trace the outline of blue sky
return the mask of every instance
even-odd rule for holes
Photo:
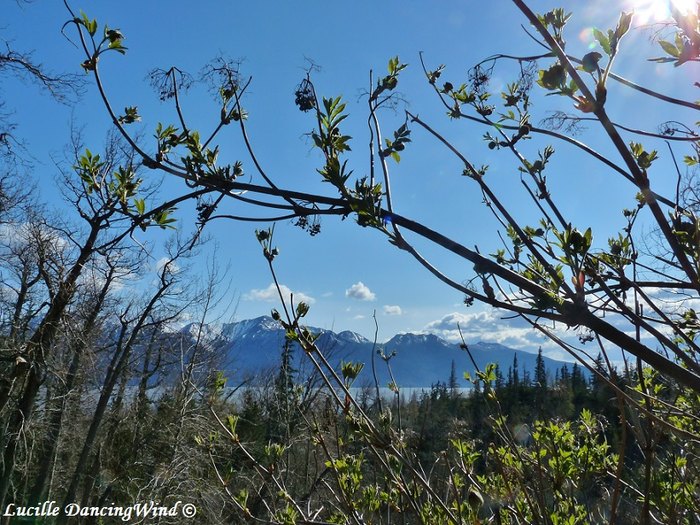
[[[449,120],[420,71],[419,51],[430,65],[447,64],[446,79],[462,80],[469,66],[494,53],[535,54],[541,51],[520,29],[525,20],[511,2],[436,1],[274,2],[98,2],[70,2],[73,8],[124,32],[127,56],[106,56],[100,67],[114,107],[139,106],[144,134],[149,137],[157,121],[174,122],[172,106],[160,103],[144,78],[151,68],[175,65],[195,76],[209,60],[219,55],[242,60],[242,73],[254,77],[245,105],[249,112],[248,131],[260,160],[278,185],[332,193],[315,172],[322,160],[305,136],[314,123],[293,105],[293,92],[310,58],[322,68],[314,77],[318,93],[328,96],[344,95],[350,114],[343,131],[354,137],[349,161],[357,176],[367,175],[366,96],[370,68],[383,75],[388,59],[396,54],[409,65],[398,86],[410,110],[429,121],[477,164],[489,164],[496,190],[525,222],[534,223],[539,217],[526,207],[512,159],[505,153],[493,155],[481,138],[486,128]],[[373,311],[378,319],[380,341],[398,332],[428,330],[453,338],[458,321],[471,341],[490,340],[533,349],[545,342],[521,324],[502,320],[502,314],[476,306],[466,310],[461,295],[435,280],[406,254],[396,250],[379,233],[358,227],[353,220],[324,219],[321,234],[313,238],[286,222],[275,226],[280,256],[276,265],[280,281],[298,298],[303,295],[313,304],[308,323],[324,328],[351,329],[371,338],[374,332]],[[416,128],[400,165],[391,164],[395,209],[488,254],[499,248],[498,226],[483,206],[476,188],[461,176],[460,164],[435,140]],[[0,88],[15,109],[14,120],[34,159],[33,177],[50,206],[64,206],[56,197],[54,159],[61,158],[71,123],[84,128],[85,142],[98,151],[110,123],[91,82],[77,104],[60,106],[27,83],[4,79]],[[559,146],[549,176],[553,194],[577,227],[593,227],[598,247],[624,224],[620,209],[633,206],[635,191],[630,184],[564,146]],[[236,320],[267,314],[277,304],[270,288],[272,281],[253,234],[256,225],[219,221],[210,225],[209,234],[219,246],[218,257],[229,269],[230,286],[237,298]],[[18,49],[33,50],[35,59],[54,71],[79,72],[81,54],[59,31],[69,16],[61,2],[9,3],[5,7],[0,35]],[[613,28],[621,9],[638,8],[635,26],[658,19],[666,3],[598,0],[587,2],[530,2],[533,11],[543,12],[560,5],[574,12],[568,50],[579,57],[595,47],[590,28]],[[633,30],[615,67],[623,76],[651,83],[662,91],[673,82],[675,95],[698,97],[690,87],[699,70],[692,65],[680,73],[670,65],[655,65],[643,59],[661,54],[649,46],[649,31]],[[644,109],[642,99],[611,87],[612,115],[634,127],[653,128],[670,115]],[[183,101],[193,128],[210,129],[218,120],[218,108],[205,89],[193,89]],[[243,160],[249,174],[254,172],[234,128],[221,136],[222,161]],[[461,282],[471,277],[471,267],[418,244],[451,277]],[[403,119],[401,111],[381,114],[385,134],[398,127]],[[570,101],[538,98],[536,112],[541,118],[545,107],[570,108]],[[512,64],[493,76],[494,90],[512,79]],[[164,180],[163,196],[183,190],[182,182]],[[183,208],[176,217],[183,227],[193,224],[192,210]],[[676,182],[672,176],[659,175],[655,186],[667,190]],[[601,148],[594,126],[580,138]],[[529,156],[546,145],[545,141],[524,147]]]

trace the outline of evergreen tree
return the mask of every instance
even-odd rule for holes
[[[544,360],[542,355],[542,351],[541,346],[538,351],[536,362],[535,373],[535,381],[536,385],[546,390],[547,384],[547,377]]]
[[[571,387],[571,375],[568,367],[565,363],[559,371],[559,383],[567,387]]]
[[[548,394],[547,375],[541,348],[540,346],[537,357],[535,371],[535,381],[533,386],[535,399],[535,404],[538,417],[543,418],[547,417],[551,411],[551,404],[548,398]]]
[[[456,370],[456,366],[454,358],[451,363],[451,370],[448,383],[448,387],[450,391],[450,395],[453,397],[457,397],[458,393],[459,384],[457,378]]]
[[[292,346],[291,342],[287,340],[283,346],[279,371],[275,380],[273,397],[270,408],[269,434],[269,438],[273,440],[280,440],[286,438],[292,430],[293,423],[292,418],[295,408],[296,399],[295,382],[297,371],[293,366],[292,361]]]
[[[572,398],[575,412],[580,413],[581,409],[587,406],[588,394],[588,388],[587,383],[580,366],[575,362],[572,369],[570,384],[571,383]]]
[[[495,384],[495,388],[499,391],[503,389],[505,382],[504,383],[504,378],[499,366],[496,363],[495,372],[496,379]]]

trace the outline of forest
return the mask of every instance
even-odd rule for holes
[[[37,164],[27,149],[9,97],[0,101],[0,523],[95,524],[121,523],[380,524],[700,524],[700,322],[697,311],[700,288],[700,132],[697,69],[700,58],[700,2],[670,2],[667,19],[634,26],[634,12],[615,13],[611,28],[592,28],[586,47],[570,36],[579,5],[536,12],[523,0],[506,1],[522,20],[520,44],[532,46],[532,54],[477,56],[466,73],[420,54],[411,61],[437,110],[418,114],[399,89],[411,69],[395,54],[369,74],[369,87],[353,105],[349,87],[318,80],[320,70],[312,63],[283,95],[306,125],[299,166],[315,163],[301,179],[286,165],[275,171],[260,155],[281,132],[280,122],[267,123],[267,135],[256,134],[255,84],[240,62],[215,57],[199,74],[211,97],[207,121],[186,105],[194,78],[176,66],[155,65],[147,77],[169,116],[140,108],[141,91],[108,68],[133,56],[128,17],[120,28],[64,2],[58,28],[69,44],[73,70],[58,73],[9,40],[0,52],[0,78],[34,85],[53,103],[76,107],[92,92],[111,128],[101,142],[75,124],[66,133],[66,147],[53,166],[57,176],[28,183]],[[308,246],[347,229],[369,244],[347,246],[342,258],[362,258],[375,234],[433,280],[461,297],[460,309],[495,308],[504,319],[515,319],[570,359],[571,366],[547,371],[540,347],[536,369],[477,365],[470,356],[471,338],[457,325],[458,342],[474,373],[454,365],[445,380],[407,396],[391,367],[395,355],[377,344],[372,355],[338,362],[313,331],[314,299],[286,288],[281,277],[290,266],[322,278],[312,264],[322,250]],[[227,292],[240,267],[226,268],[209,235],[220,222],[249,225],[246,242],[225,233],[239,249],[253,242],[257,265],[269,275],[275,302],[268,313],[286,333],[282,347],[259,349],[279,356],[276,366],[252,377],[230,371],[223,339],[210,329],[236,311]],[[433,164],[438,151],[473,201],[453,201],[448,183],[422,184],[417,192],[443,191],[445,199],[413,208],[400,196],[403,179],[424,175],[404,170],[422,151]],[[469,208],[475,203],[493,222],[461,227],[420,214],[421,209]],[[632,61],[653,68],[664,82],[651,77],[625,78],[620,70]],[[635,31],[649,31],[648,57],[625,46]],[[390,384],[358,382],[360,371],[388,368]],[[389,274],[395,287],[420,286],[395,268]],[[637,115],[671,115],[642,130]],[[616,210],[602,210],[598,203],[612,197]],[[286,249],[299,249],[302,261],[290,261]],[[457,386],[462,377],[472,386],[467,393]],[[584,182],[605,176],[604,187]],[[594,164],[597,174],[575,172]]]

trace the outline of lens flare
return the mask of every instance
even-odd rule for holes
[[[696,0],[671,0],[671,4],[683,14],[696,13],[700,7],[700,3]]]
[[[640,24],[657,23],[671,18],[673,9],[684,15],[697,12],[699,4],[698,0],[630,0],[627,4],[635,13],[635,21]]]
[[[592,50],[596,48],[598,44],[595,39],[593,33],[593,27],[587,27],[580,31],[578,37],[581,42],[587,45],[588,49]]]

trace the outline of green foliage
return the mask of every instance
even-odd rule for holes
[[[343,377],[346,381],[346,385],[350,386],[358,376],[361,371],[364,367],[364,363],[345,362],[341,362],[340,369],[341,367],[341,373]]]
[[[141,120],[141,118],[138,114],[138,108],[131,106],[133,107],[125,107],[125,114],[119,117],[118,120],[121,124],[130,124]]]
[[[382,152],[382,157],[391,156],[398,164],[400,161],[400,157],[399,152],[404,150],[407,143],[411,142],[410,137],[410,131],[405,122],[400,128],[393,133],[394,137],[393,141],[385,137],[386,148]]]
[[[74,167],[74,168],[79,176],[86,185],[86,188],[89,193],[100,189],[102,178],[102,168],[104,167],[105,163],[100,160],[100,154],[93,155],[89,149],[86,149],[84,154],[79,157],[78,162]]]
[[[346,104],[342,102],[340,97],[328,99],[323,98],[323,109],[320,115],[321,129],[319,133],[313,132],[312,137],[316,146],[332,156],[336,157],[344,151],[351,151],[348,143],[351,137],[341,134],[339,126],[341,122],[347,118],[347,114],[343,114]]]
[[[606,34],[597,29],[594,29],[594,35],[604,52],[612,59],[617,54],[619,47],[619,43],[622,38],[630,29],[633,13],[626,13],[622,12],[615,30],[608,30]]]
[[[658,158],[657,151],[653,150],[650,152],[646,151],[640,143],[632,142],[628,145],[630,146],[630,150],[638,165],[642,170],[646,170],[651,167],[652,163]]]
[[[99,198],[105,206],[113,208],[113,212],[118,212],[129,217],[144,232],[148,227],[156,226],[162,229],[173,229],[177,219],[172,216],[177,208],[173,206],[160,206],[148,211],[146,200],[139,196],[139,189],[144,181],[137,174],[133,166],[119,166],[113,171],[109,171],[107,163],[101,159],[100,154],[94,154],[87,148],[73,167],[83,184],[87,195],[93,198]]]
[[[89,58],[83,61],[81,65],[86,73],[96,71],[99,58],[102,54],[108,51],[115,51],[121,54],[125,54],[127,49],[123,44],[124,36],[119,29],[111,29],[105,25],[102,38],[98,41],[94,40],[97,33],[98,23],[96,19],[90,19],[87,14],[81,11],[81,17],[75,17],[72,21],[76,26],[84,28],[92,41],[94,50]]]
[[[121,205],[125,206],[130,199],[135,196],[138,189],[142,182],[141,178],[136,178],[135,171],[130,167],[127,168],[119,167],[114,174],[113,179],[109,184],[110,193],[116,197]]]
[[[595,52],[591,52],[586,54],[582,59],[581,69],[586,72],[591,73],[601,71],[598,64],[602,57],[601,53]]]
[[[621,234],[618,234],[617,238],[609,238],[608,241],[609,252],[600,253],[595,256],[597,260],[614,269],[621,271],[632,262],[632,258],[633,254],[632,250],[632,246],[628,237]]]
[[[539,74],[538,83],[541,87],[551,91],[557,91],[557,93],[566,93],[570,92],[569,88],[567,85],[567,74],[565,68],[560,64],[556,63],[546,70],[540,70]]]
[[[376,87],[370,96],[370,101],[374,101],[378,99],[380,95],[388,91],[393,91],[398,84],[399,73],[407,67],[407,64],[401,63],[398,56],[395,56],[390,59],[387,67],[388,75],[379,80]]]
[[[671,212],[670,215],[674,233],[685,253],[695,259],[700,258],[700,221],[696,215],[690,209],[683,212]]]
[[[561,231],[553,229],[553,232],[556,238],[554,245],[562,249],[564,255],[560,256],[559,260],[576,270],[580,270],[583,261],[587,255],[592,243],[592,231],[590,227],[583,233],[567,224],[567,228]]]
[[[696,13],[690,11],[686,14],[681,13],[675,5],[671,3],[671,11],[677,28],[673,36],[673,42],[667,40],[659,39],[658,43],[667,56],[648,59],[651,61],[661,63],[671,62],[677,67],[691,61],[697,61],[700,57],[700,21],[698,17],[700,12]]]
[[[178,220],[170,215],[177,209],[175,208],[167,208],[155,212],[152,217],[153,221],[156,225],[162,229],[174,229],[173,223],[174,223]]]

